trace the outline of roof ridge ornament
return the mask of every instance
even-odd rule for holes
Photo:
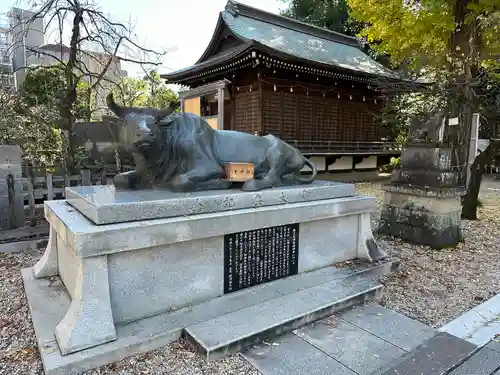
[[[225,7],[224,10],[229,13],[234,17],[236,17],[239,15],[238,12],[238,6],[239,4],[231,0],[228,0],[228,2]]]

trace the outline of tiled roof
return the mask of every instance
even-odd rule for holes
[[[245,16],[236,14],[226,10],[222,14],[223,19],[227,26],[237,35],[246,40],[254,40],[275,50],[307,60],[328,64],[337,67],[374,75],[389,77],[395,77],[394,73],[377,62],[355,46],[335,41],[295,30],[290,27],[281,26]]]
[[[273,50],[280,58],[291,59],[296,58],[304,62],[309,62],[338,68],[345,72],[350,70],[354,73],[398,79],[398,75],[377,62],[361,50],[359,42],[355,38],[325,29],[310,25],[285,17],[266,12],[229,0],[224,11],[220,13],[219,21],[211,42],[202,56],[196,64],[174,72],[161,75],[167,79],[171,80],[185,79],[189,76],[227,61],[252,46],[258,49],[263,49],[272,54]],[[219,34],[226,26],[236,38],[242,41],[243,45],[229,49],[215,56],[213,54],[215,43]]]

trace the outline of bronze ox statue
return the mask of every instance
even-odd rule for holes
[[[119,189],[165,188],[175,191],[194,191],[230,188],[232,182],[225,179],[224,164],[229,163],[252,163],[254,167],[254,178],[245,182],[241,190],[251,191],[291,184],[312,182],[318,173],[316,167],[295,148],[273,135],[259,136],[241,132],[225,130],[215,130],[199,116],[189,113],[176,113],[170,108],[163,109],[126,107],[118,105],[111,94],[107,96],[107,104],[110,110],[122,120],[119,130],[119,143],[132,151],[136,166],[135,170],[119,174],[114,179],[115,187]],[[300,172],[306,164],[314,171],[311,176],[303,177]]]

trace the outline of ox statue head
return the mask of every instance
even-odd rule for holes
[[[135,150],[141,150],[150,147],[154,141],[158,133],[158,122],[175,111],[170,106],[164,109],[146,108],[148,107],[141,108],[120,106],[115,102],[112,94],[107,95],[107,104],[109,109],[118,117],[122,120],[118,133],[119,141],[125,148]]]

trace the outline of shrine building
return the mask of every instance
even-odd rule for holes
[[[213,128],[240,131],[262,135],[272,134],[295,146],[315,163],[320,171],[370,170],[388,162],[391,156],[399,155],[400,151],[394,142],[385,141],[379,118],[385,101],[384,85],[395,86],[401,81],[396,73],[386,68],[367,55],[356,38],[266,12],[230,0],[220,14],[216,29],[206,50],[194,65],[161,76],[169,84],[178,84],[188,88],[180,92],[181,110],[201,115]]]

